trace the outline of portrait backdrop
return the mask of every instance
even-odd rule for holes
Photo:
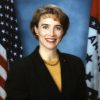
[[[34,12],[37,8],[42,6],[46,4],[55,4],[59,6],[69,17],[70,21],[70,25],[68,31],[67,30],[67,35],[63,38],[61,43],[59,44],[58,48],[63,52],[72,54],[78,56],[85,62],[86,54],[86,49],[88,33],[89,20],[90,14],[91,0],[16,0],[16,9],[18,20],[19,25],[20,27],[21,35],[22,45],[23,43],[24,56],[25,56],[31,53],[35,48],[38,44],[37,40],[36,40],[32,34],[32,33],[30,29],[30,24],[32,17],[32,16]]]

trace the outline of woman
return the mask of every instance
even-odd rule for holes
[[[69,19],[67,15],[59,8],[55,5],[50,4],[52,5],[47,5],[41,8],[40,8],[34,13],[31,24],[31,29],[33,33],[38,40],[39,41],[39,45],[33,53],[26,57],[10,64],[11,68],[8,74],[8,78],[6,84],[7,100],[87,100],[87,93],[85,79],[85,72],[83,64],[80,58],[74,56],[69,54],[61,53],[57,48],[58,43],[60,42],[64,35],[65,35],[69,25]]]

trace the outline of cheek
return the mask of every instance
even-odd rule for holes
[[[46,34],[46,32],[42,30],[40,30],[38,34],[41,38],[42,35],[43,38]]]
[[[58,35],[57,33],[57,37],[61,39],[63,37],[63,33],[59,33]]]

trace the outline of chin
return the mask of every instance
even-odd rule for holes
[[[52,50],[56,49],[56,46],[51,46],[47,47],[48,49]]]

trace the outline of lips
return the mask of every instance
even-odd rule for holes
[[[48,42],[52,42],[50,43],[56,42],[56,39],[54,38],[46,38],[47,43]]]

